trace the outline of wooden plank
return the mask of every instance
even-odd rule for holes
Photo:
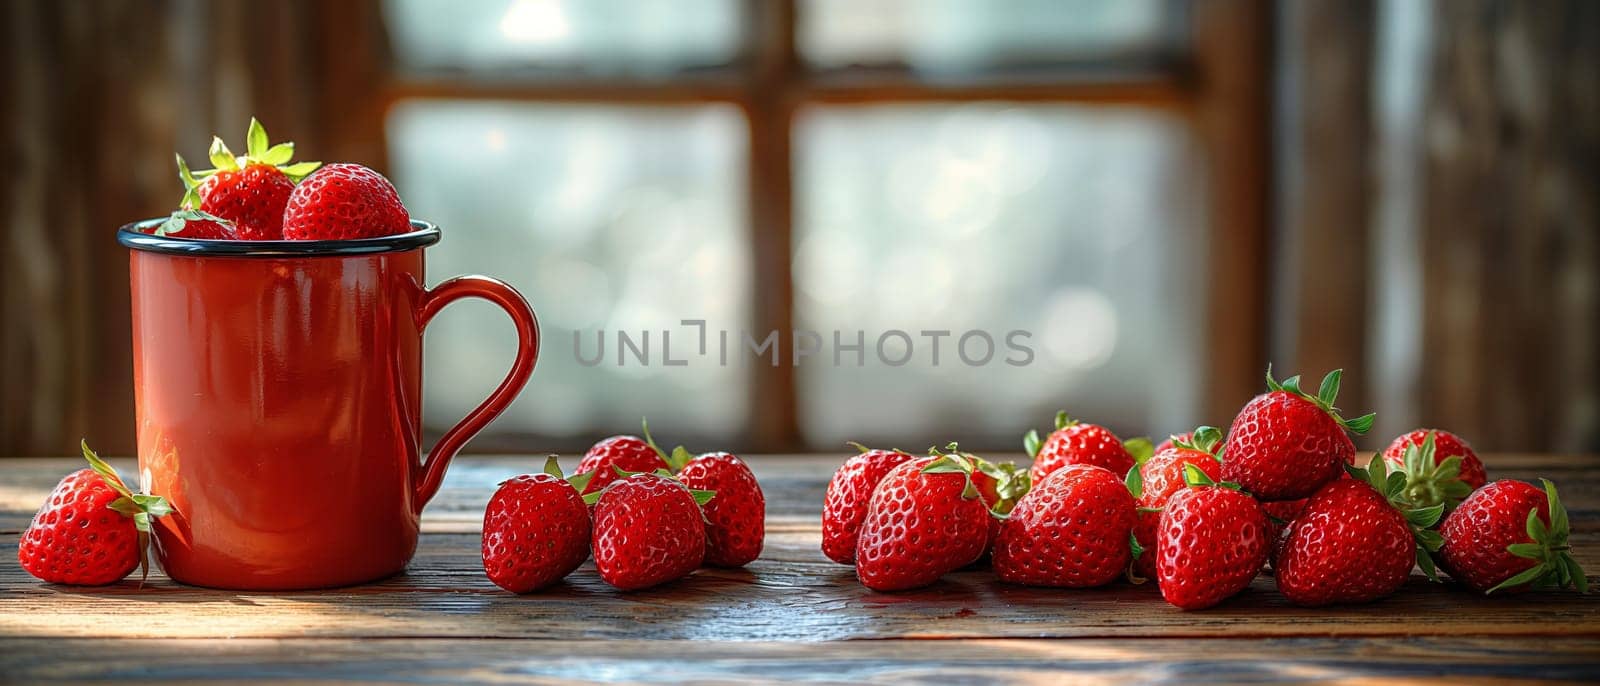
[[[1600,656],[1592,639],[1410,638],[1383,640],[1313,638],[1248,641],[1222,639],[891,641],[833,643],[820,652],[816,645],[768,642],[459,640],[326,640],[304,639],[154,640],[0,639],[0,673],[16,680],[112,680],[123,684],[168,683],[226,676],[240,680],[318,679],[432,684],[491,683],[650,682],[726,683],[767,682],[830,684],[1134,682],[1168,681],[1299,682],[1364,678],[1496,683],[1528,679],[1593,680],[1600,672]]]
[[[1400,594],[1371,606],[1314,610],[1291,607],[1273,590],[1271,577],[1261,577],[1247,593],[1210,612],[1183,613],[1163,603],[1154,587],[1121,584],[1089,591],[1058,591],[1002,585],[985,569],[960,572],[931,588],[900,594],[875,594],[858,585],[850,569],[820,556],[817,514],[828,474],[843,456],[751,458],[771,503],[768,546],[762,558],[745,570],[701,570],[689,578],[648,592],[619,593],[602,584],[588,565],[551,591],[521,598],[498,591],[482,575],[476,531],[490,487],[505,476],[534,468],[530,458],[463,458],[425,515],[425,534],[408,574],[363,587],[302,593],[226,593],[179,586],[158,576],[142,591],[131,582],[97,590],[39,585],[14,565],[0,565],[0,634],[13,637],[354,638],[408,637],[763,641],[930,638],[1094,638],[1356,636],[1600,636],[1600,597],[1557,592],[1487,599],[1415,578]],[[1498,477],[1550,476],[1560,483],[1573,515],[1575,553],[1591,570],[1600,569],[1600,471],[1582,457],[1490,456],[1490,470]],[[76,465],[67,459],[13,462],[0,483],[0,510],[5,512],[0,547],[14,545],[19,527],[58,476]]]

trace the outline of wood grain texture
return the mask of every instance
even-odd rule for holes
[[[609,680],[688,680],[712,683],[766,678],[826,683],[941,682],[989,675],[1006,680],[1046,682],[1064,676],[1096,680],[1216,678],[1282,680],[1369,677],[1534,677],[1579,680],[1600,675],[1600,599],[1568,592],[1485,599],[1416,577],[1398,596],[1368,606],[1307,610],[1285,604],[1265,575],[1244,594],[1211,611],[1184,613],[1164,604],[1153,587],[1122,584],[1090,591],[1043,590],[1001,584],[986,570],[962,571],[929,589],[897,594],[874,594],[857,584],[850,569],[827,561],[818,552],[818,516],[825,482],[843,456],[752,458],[769,498],[769,538],[764,557],[744,570],[705,570],[656,590],[621,594],[602,584],[588,564],[549,592],[519,597],[500,592],[484,578],[477,552],[480,515],[493,483],[536,466],[533,458],[465,458],[454,466],[438,499],[427,509],[419,552],[406,574],[366,587],[295,593],[230,593],[180,586],[158,575],[142,590],[133,582],[95,590],[38,584],[12,563],[0,564],[0,681],[55,678],[154,681],[212,677],[406,680],[423,682]],[[1495,477],[1555,479],[1571,509],[1577,555],[1591,570],[1600,568],[1600,474],[1592,457],[1490,456]],[[0,466],[0,545],[12,547],[35,507],[73,460],[13,460]]]
[[[1209,681],[1256,682],[1328,681],[1359,675],[1375,680],[1447,680],[1451,683],[1502,683],[1550,679],[1583,683],[1600,673],[1600,661],[1592,641],[1581,639],[1505,639],[1412,637],[1391,640],[1292,638],[1245,641],[1219,639],[1083,640],[865,641],[826,644],[825,654],[814,644],[757,642],[737,644],[683,641],[383,640],[250,639],[233,640],[103,641],[0,638],[0,671],[22,680],[67,679],[113,679],[122,684],[184,682],[227,674],[238,681],[315,677],[319,680],[435,684],[465,683],[682,682],[701,684],[800,682],[810,684],[1013,683]],[[1537,674],[1521,666],[1539,662]]]
[[[1578,0],[1521,3],[1492,0],[1437,1],[1429,3],[1434,34],[1424,115],[1422,238],[1424,364],[1420,380],[1421,420],[1434,426],[1469,427],[1476,444],[1485,449],[1596,450],[1600,442],[1600,297],[1600,205],[1594,192],[1600,163],[1600,102],[1595,86],[1600,68],[1600,3]]]

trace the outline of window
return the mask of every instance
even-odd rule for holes
[[[498,275],[522,289],[541,314],[546,347],[532,385],[491,432],[564,446],[635,426],[641,414],[674,436],[770,450],[835,445],[848,438],[910,447],[960,437],[981,447],[1012,447],[1017,435],[1064,407],[1130,434],[1172,431],[1201,421],[1212,400],[1197,382],[1217,355],[1216,302],[1241,288],[1225,279],[1215,289],[1207,251],[1228,208],[1239,205],[1208,182],[1207,94],[1193,85],[1192,19],[1184,6],[1167,0],[811,0],[737,3],[732,0],[476,0],[458,3],[388,0],[385,11],[398,64],[386,120],[392,175],[414,213],[444,225],[447,239],[430,253],[433,278],[471,271]],[[510,325],[490,306],[463,305],[443,313],[427,348],[426,424],[438,430],[462,415],[497,381],[511,355]],[[731,334],[730,365],[697,354],[691,318]],[[741,348],[740,333],[781,330],[782,365]],[[636,342],[650,332],[650,364],[619,358],[619,330]],[[819,351],[796,366],[787,348],[803,332],[816,332]],[[891,330],[907,333],[913,363],[894,364],[905,351],[898,337],[880,355],[878,338]],[[663,331],[671,331],[672,357],[697,357],[681,368],[661,365]],[[1016,367],[1007,335],[1020,330],[1030,363]]]

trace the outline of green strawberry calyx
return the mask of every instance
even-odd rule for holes
[[[596,505],[604,493],[617,484],[630,477],[642,474],[652,474],[682,486],[682,482],[672,473],[664,469],[658,469],[652,472],[631,472],[620,468],[613,465],[613,469],[619,478],[613,481],[604,488],[583,495],[582,500],[587,505]],[[717,491],[709,490],[691,489],[684,486],[697,505],[703,507],[715,497]],[[575,475],[571,481],[584,476],[583,485],[577,486],[580,491],[592,478],[592,473]]]
[[[1200,426],[1193,431],[1189,439],[1181,439],[1177,436],[1172,436],[1173,446],[1181,449],[1202,452],[1221,462],[1220,451],[1222,440],[1222,433],[1220,429],[1210,426]],[[1124,483],[1135,499],[1142,497],[1142,482],[1143,478],[1141,468],[1144,461],[1140,461],[1126,473]],[[1139,508],[1143,511],[1152,512],[1160,511],[1160,508]],[[1188,469],[1186,465],[1185,474],[1185,482],[1189,484]],[[1200,471],[1201,476],[1206,476],[1203,471]]]
[[[1439,581],[1432,554],[1438,551],[1443,542],[1442,536],[1433,529],[1442,516],[1445,508],[1441,502],[1426,507],[1412,502],[1406,495],[1407,476],[1402,471],[1390,471],[1386,462],[1380,454],[1374,454],[1365,468],[1346,464],[1346,471],[1353,478],[1371,486],[1404,516],[1415,542],[1416,563],[1431,580]]]
[[[290,163],[296,148],[292,142],[284,142],[272,145],[264,128],[257,119],[252,118],[246,134],[247,154],[243,156],[235,156],[220,137],[214,136],[207,155],[215,169],[192,172],[181,155],[176,156],[180,179],[185,187],[185,194],[180,204],[187,208],[198,208],[200,204],[198,187],[204,180],[221,171],[238,171],[252,164],[262,164],[275,167],[293,182],[297,183],[320,167],[322,163],[313,161]]]
[[[1036,457],[1043,444],[1043,440],[1036,430],[1029,430],[1024,437],[1024,449],[1030,458]],[[1054,431],[1059,431],[1077,425],[1079,421],[1071,418],[1065,410],[1057,412],[1054,418]]]
[[[1123,448],[1134,458],[1136,466],[1141,465],[1154,455],[1154,444],[1150,438],[1146,437],[1136,437],[1122,441]]]
[[[1245,492],[1240,484],[1228,481],[1217,482],[1198,467],[1192,464],[1184,464],[1183,475],[1185,485],[1190,488],[1209,487],[1218,487]]]
[[[138,532],[138,543],[141,573],[141,587],[148,577],[148,548],[152,518],[170,514],[173,510],[165,498],[147,493],[136,493],[131,491],[112,466],[99,457],[87,444],[84,439],[80,443],[81,450],[91,469],[110,487],[121,496],[109,504],[108,508],[132,519]]]
[[[910,455],[905,451],[897,448],[881,449],[877,449],[871,448],[857,441],[846,441],[845,445],[856,450],[858,454],[865,454],[876,450],[882,452],[889,452],[904,455]]]
[[[1525,526],[1530,541],[1508,545],[1507,551],[1513,555],[1536,561],[1534,565],[1489,589],[1485,594],[1491,594],[1498,590],[1530,584],[1537,589],[1562,589],[1573,586],[1581,593],[1586,593],[1588,588],[1586,575],[1572,555],[1569,541],[1570,527],[1567,511],[1561,502],[1554,484],[1547,479],[1540,479],[1546,494],[1550,523],[1546,525],[1537,508],[1530,509]]]
[[[972,477],[973,473],[979,470],[978,463],[980,459],[960,451],[957,443],[951,441],[942,452],[937,446],[929,447],[929,456],[936,458],[923,467],[921,472],[926,474],[957,473],[964,475],[965,485],[961,493],[961,498],[967,500],[980,497],[980,493]]]
[[[207,213],[190,206],[185,207],[173,212],[161,225],[157,226],[153,233],[158,236],[166,236],[180,233],[185,229],[188,222],[193,221],[208,221],[223,225],[233,226],[232,221]]]
[[[1028,469],[1020,467],[1013,462],[1006,462],[997,464],[976,456],[968,456],[975,461],[975,469],[994,479],[996,483],[997,501],[990,507],[992,514],[1002,517],[1008,516],[1017,503],[1031,488],[1031,476]]]
[[[1436,462],[1436,432],[1429,431],[1421,443],[1407,444],[1399,470],[1404,477],[1405,485],[1400,497],[1413,507],[1428,507],[1441,503],[1447,510],[1452,509],[1471,493],[1472,487],[1460,478],[1464,456],[1455,455]]]
[[[1129,538],[1131,553],[1131,557],[1129,563],[1125,572],[1125,576],[1130,583],[1137,585],[1145,583],[1148,579],[1139,574],[1137,570],[1139,559],[1144,555],[1150,552],[1140,544],[1135,534],[1130,531]]]
[[[1211,426],[1198,426],[1187,439],[1176,436],[1172,437],[1174,447],[1208,454],[1220,463],[1222,461],[1221,452],[1223,445],[1223,433],[1219,428]]]
[[[1369,431],[1377,415],[1373,413],[1352,419],[1345,419],[1335,405],[1342,377],[1342,369],[1337,369],[1330,372],[1323,378],[1316,395],[1308,394],[1300,388],[1300,376],[1296,375],[1280,382],[1273,378],[1270,363],[1265,374],[1268,390],[1287,392],[1310,402],[1329,414],[1343,428],[1357,434],[1363,434]]]

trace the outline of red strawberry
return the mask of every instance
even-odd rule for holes
[[[234,224],[228,220],[193,209],[182,209],[172,213],[167,220],[149,232],[155,235],[172,237],[215,240],[232,240],[238,237]]]
[[[283,216],[283,238],[291,240],[338,240],[366,238],[405,233],[411,230],[409,215],[392,184],[378,172],[360,165],[339,163],[327,165],[304,179],[293,189]]]
[[[513,593],[526,593],[545,587],[567,576],[587,559],[589,553],[590,531],[588,511],[575,488],[563,479],[554,455],[547,460],[544,473],[517,476],[501,483],[488,503],[482,529],[482,556],[486,576],[498,586]]]
[[[1186,487],[1185,475],[1186,465],[1193,465],[1214,481],[1221,479],[1221,463],[1213,453],[1221,439],[1221,431],[1213,427],[1204,426],[1193,432],[1174,437],[1174,446],[1158,451],[1136,469],[1130,470],[1126,480],[1128,489],[1136,499],[1138,511],[1134,532],[1136,540],[1142,551],[1136,561],[1135,567],[1139,576],[1148,579],[1156,577],[1156,532],[1160,519],[1160,511],[1174,494]]]
[[[1125,475],[1137,462],[1136,450],[1147,458],[1152,449],[1148,439],[1133,439],[1125,443],[1106,427],[1074,421],[1064,412],[1058,412],[1055,419],[1056,430],[1041,442],[1036,431],[1030,430],[1024,438],[1024,447],[1034,461],[1030,471],[1032,482],[1039,483],[1051,472],[1071,464],[1089,464],[1103,467],[1119,475]]]
[[[971,477],[977,468],[968,457],[957,455],[941,455],[905,462],[892,469],[875,488],[859,532],[856,561],[858,579],[868,588],[879,591],[905,590],[932,584],[945,574],[976,561],[987,544],[990,515]]]
[[[1587,592],[1587,578],[1570,553],[1568,516],[1552,483],[1542,479],[1543,491],[1525,482],[1501,480],[1489,484],[1471,494],[1445,520],[1439,530],[1443,540],[1439,553],[1440,563],[1454,578],[1476,591],[1514,593],[1529,589],[1562,588],[1573,585],[1581,592]]]
[[[861,453],[850,458],[834,473],[827,487],[822,515],[822,551],[829,559],[842,564],[854,564],[857,538],[861,522],[865,517],[873,490],[887,473],[904,462],[914,459],[912,455],[896,450],[870,450],[859,444],[854,444]]]
[[[18,558],[23,569],[38,579],[50,583],[91,586],[111,584],[123,579],[134,569],[144,565],[151,518],[171,513],[171,508],[162,497],[131,492],[114,470],[83,443],[82,453],[91,466],[67,476],[57,485],[23,533],[19,543]]]
[[[681,482],[690,489],[712,491],[717,495],[704,506],[707,533],[705,563],[716,567],[741,567],[758,558],[763,548],[765,509],[764,495],[755,477],[747,465],[735,455],[725,452],[700,454],[682,467],[678,475]]]
[[[1406,475],[1405,500],[1415,507],[1427,507],[1443,503],[1447,509],[1455,507],[1463,499],[1486,482],[1485,470],[1480,460],[1465,441],[1448,432],[1420,429],[1396,438],[1383,453],[1383,459]]]
[[[1256,500],[1247,494],[1226,486],[1208,485],[1210,481],[1197,467],[1185,468],[1187,480],[1193,485],[1173,495],[1164,507],[1156,534],[1157,579],[1164,599],[1181,609],[1193,610],[1211,607],[1244,590],[1264,566],[1270,550],[1272,530],[1266,515]]]
[[[651,473],[640,473],[616,481],[601,492],[584,498],[596,502],[593,531],[593,552],[596,568],[603,581],[621,590],[643,589],[686,576],[703,563],[707,545],[702,504],[713,496],[705,491],[692,492],[676,480]]]
[[[1120,479],[1105,468],[1089,465],[1071,465],[1054,472],[1025,495],[1002,524],[993,549],[993,565],[1001,581],[1036,586],[1084,588],[1108,584],[1126,571],[1132,558],[1131,534],[1135,519],[1135,501]]]
[[[1402,512],[1393,501],[1399,498],[1403,482],[1389,479],[1382,459],[1374,457],[1367,469],[1352,468],[1358,478],[1332,480],[1305,502],[1304,509],[1289,527],[1273,561],[1278,590],[1293,604],[1305,606],[1369,602],[1395,593],[1406,581],[1414,564],[1429,560],[1427,550],[1438,548],[1438,533],[1421,530],[1436,523],[1442,512],[1442,505]],[[1426,561],[1423,566],[1432,574],[1432,564]]]
[[[266,133],[258,121],[252,118],[247,135],[247,156],[235,157],[219,137],[214,137],[208,156],[216,169],[191,173],[181,156],[177,158],[180,178],[187,190],[181,205],[187,209],[195,209],[234,222],[236,238],[243,240],[279,240],[284,238],[285,209],[295,189],[295,183],[321,166],[318,162],[288,164],[294,153],[294,143],[270,144]]]
[[[653,472],[657,470],[670,470],[666,453],[657,447],[650,435],[647,422],[643,422],[643,428],[646,438],[642,439],[629,435],[612,436],[595,443],[578,463],[572,482],[585,495],[603,490],[607,485],[620,478],[618,470],[625,472]]]
[[[1298,375],[1279,383],[1273,378],[1269,367],[1266,377],[1270,392],[1256,397],[1241,410],[1227,433],[1224,451],[1223,477],[1264,501],[1293,500],[1309,496],[1326,483],[1340,476],[1344,466],[1353,459],[1355,447],[1345,430],[1363,433],[1370,428],[1374,414],[1346,421],[1333,405],[1338,392],[1342,371],[1336,369],[1324,378],[1316,397],[1300,391]]]

